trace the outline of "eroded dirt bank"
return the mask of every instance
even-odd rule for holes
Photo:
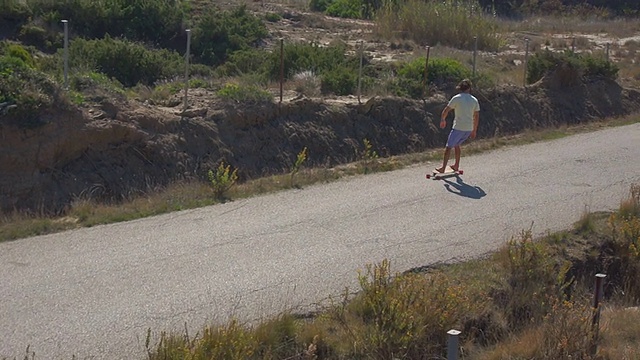
[[[425,101],[394,98],[373,98],[364,103],[326,101],[304,98],[266,105],[224,104],[212,100],[206,92],[194,93],[194,106],[182,117],[176,109],[149,106],[133,101],[102,99],[94,104],[71,110],[50,109],[42,114],[43,126],[30,130],[0,123],[0,207],[4,212],[12,209],[58,211],[80,196],[102,199],[119,199],[180,179],[205,177],[206,171],[217,166],[222,159],[238,169],[242,178],[251,178],[288,170],[298,153],[305,145],[309,150],[308,165],[329,166],[354,160],[365,138],[371,141],[376,151],[383,156],[419,151],[444,145],[446,132],[437,127],[439,115],[451,93],[437,93]],[[594,119],[633,113],[640,110],[640,91],[622,88],[617,82],[604,79],[592,79],[567,85],[561,77],[552,75],[529,87],[502,87],[475,93],[481,103],[480,137],[509,134],[531,128],[580,123]]]

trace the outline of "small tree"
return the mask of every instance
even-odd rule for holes
[[[208,174],[208,178],[213,188],[214,197],[219,200],[224,200],[224,196],[229,189],[235,184],[238,178],[237,173],[237,169],[231,170],[231,165],[226,165],[225,167],[224,161],[222,161],[216,171],[209,170]]]

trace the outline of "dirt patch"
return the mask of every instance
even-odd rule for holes
[[[216,167],[222,160],[238,168],[241,180],[288,171],[301,148],[309,148],[309,166],[333,166],[355,160],[367,138],[381,156],[409,153],[442,146],[447,133],[437,128],[440,113],[451,93],[437,93],[423,101],[398,98],[372,98],[360,104],[354,97],[330,101],[299,96],[285,99],[282,104],[270,103],[249,105],[223,103],[204,90],[194,88],[191,108],[181,117],[181,105],[174,108],[153,107],[139,102],[120,99],[104,99],[73,110],[49,109],[41,115],[45,125],[31,131],[4,125],[0,126],[0,169],[0,207],[4,212],[15,209],[59,212],[64,209],[77,197],[91,198],[103,201],[117,201],[182,179],[204,179],[207,171]],[[623,88],[613,80],[595,79],[567,84],[563,74],[556,73],[529,87],[504,86],[476,94],[482,107],[479,137],[518,133],[523,130],[577,123],[640,111],[640,92]]]

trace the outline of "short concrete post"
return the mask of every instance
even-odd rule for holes
[[[447,332],[448,336],[447,359],[448,360],[458,360],[459,350],[459,336],[461,332],[457,330],[453,329]]]
[[[426,48],[427,54],[426,52],[425,66],[424,71],[423,90],[424,96],[425,98],[429,96],[428,87],[428,68],[430,53],[430,46],[427,45]]]
[[[476,64],[478,45],[478,37],[476,36],[474,36],[474,43],[473,62],[473,74],[474,78],[476,74]]]
[[[595,276],[594,298],[593,303],[592,331],[591,354],[596,355],[597,351],[599,332],[599,323],[601,310],[600,307],[600,302],[603,296],[603,289],[605,274],[598,273]]]
[[[358,87],[357,92],[358,90],[357,96],[359,105],[361,102],[361,91],[362,75],[363,61],[364,45],[364,41],[360,41],[360,61],[359,66],[358,83]]]
[[[68,85],[68,35],[68,20],[62,20],[61,22],[63,23],[64,29],[64,67],[63,71],[64,77],[64,90],[68,90],[69,86]]]
[[[526,86],[527,82],[527,76],[528,72],[527,69],[528,65],[529,47],[529,42],[530,42],[529,38],[525,38],[525,50],[524,69],[524,76],[523,85]]]
[[[188,100],[189,78],[189,60],[190,56],[191,36],[191,30],[186,28],[187,40],[185,58],[185,80],[184,78],[185,84],[184,94],[183,107],[183,112],[187,111],[188,105]]]
[[[280,90],[280,97],[279,102],[282,103],[283,99],[283,93],[284,73],[284,40],[282,37],[280,40]]]

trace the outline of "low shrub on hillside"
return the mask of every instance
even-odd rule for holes
[[[260,41],[268,36],[268,32],[264,24],[261,19],[251,14],[244,5],[230,11],[212,11],[201,18],[194,28],[192,50],[196,60],[207,65],[219,65],[225,62],[233,52],[241,50],[247,50],[259,43]]]
[[[414,98],[420,98],[424,96],[425,78],[425,65],[426,59],[421,57],[409,62],[399,64],[397,71],[398,76],[390,82],[389,87],[391,92],[399,96],[406,96]],[[470,78],[472,74],[470,70],[458,61],[451,59],[430,59],[427,74],[426,81],[429,86],[444,87],[453,85],[465,78]]]
[[[24,128],[34,128],[43,124],[40,115],[41,111],[55,102],[60,103],[58,86],[48,77],[43,73],[33,69],[29,63],[30,57],[26,57],[27,62],[23,59],[24,53],[14,48],[14,51],[0,56],[0,101],[3,105],[1,110],[6,113],[0,117],[0,122]]]
[[[326,8],[325,12],[327,15],[345,18],[361,18],[362,16],[361,10],[363,5],[361,0],[335,0]]]
[[[159,44],[169,44],[171,40],[181,33],[186,13],[186,3],[178,0],[157,1],[139,0],[106,0],[100,1],[80,0],[51,1],[47,0],[27,0],[26,5],[35,18],[44,17],[48,14],[55,13],[58,20],[68,18],[70,27],[74,33],[87,38],[101,38],[108,34],[115,37],[123,36],[131,40],[136,40]]]
[[[574,53],[570,51],[560,52],[555,52],[548,50],[544,50],[535,53],[529,60],[527,64],[527,81],[529,84],[534,83],[541,79],[546,74],[556,69],[561,69],[564,73],[573,78],[588,77],[603,77],[616,80],[619,69],[615,64],[597,55],[590,54]],[[566,79],[566,82],[574,82],[578,79]]]
[[[115,39],[108,36],[103,39],[97,40],[86,40],[79,38],[71,42],[69,59],[71,66],[81,69],[95,70],[116,79],[125,86],[133,86],[139,83],[152,84],[161,79],[175,77],[183,72],[184,60],[178,53],[167,50],[151,50],[141,44],[125,40]]]

